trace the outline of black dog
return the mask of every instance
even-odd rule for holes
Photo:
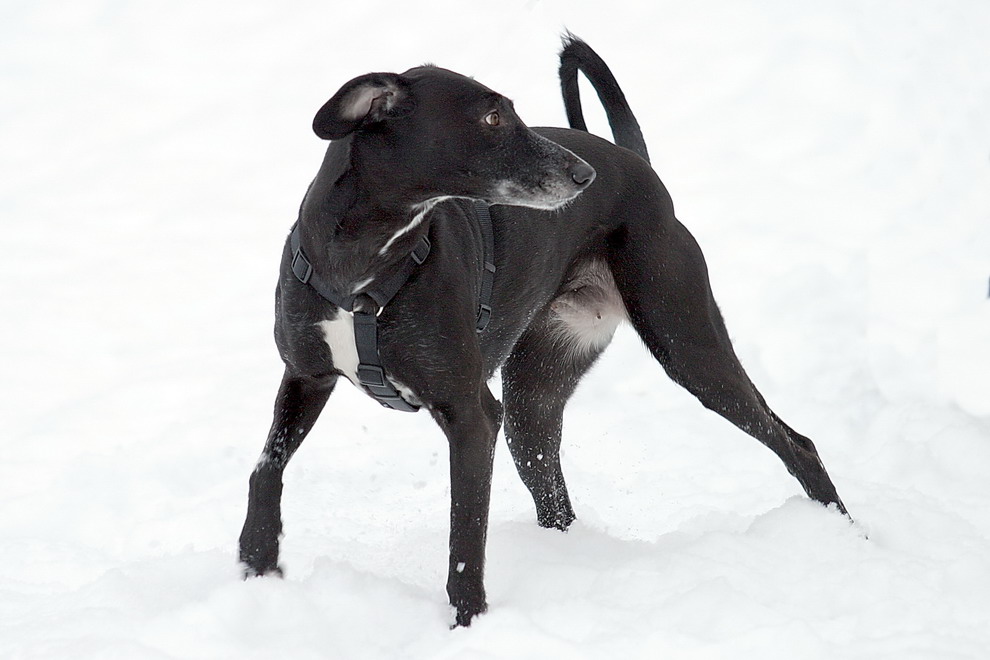
[[[341,374],[392,408],[411,410],[425,406],[447,436],[450,451],[451,507],[448,594],[461,626],[486,609],[483,572],[493,453],[503,410],[486,383],[501,366],[507,442],[521,477],[534,498],[539,524],[564,530],[575,518],[558,461],[563,410],[577,383],[607,345],[619,320],[628,319],[669,376],[710,408],[773,450],[811,498],[846,512],[812,442],[791,429],[770,410],[738,362],[710,290],[705,261],[696,241],[675,217],[670,196],[649,165],[641,132],[608,68],[586,44],[568,36],[561,54],[561,81],[571,126],[584,129],[575,80],[578,68],[588,76],[605,105],[619,147],[580,130],[527,127],[514,112],[511,101],[471,79],[430,65],[399,73],[371,73],[348,82],[316,113],[315,134],[331,141],[324,162],[303,201],[297,223],[283,253],[277,293],[275,339],[286,366],[264,452],[251,477],[247,517],[239,542],[246,575],[277,573],[282,475],[286,464],[314,424]],[[478,212],[471,200],[481,200],[493,208]]]

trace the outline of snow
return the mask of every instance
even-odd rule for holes
[[[990,308],[990,269],[990,5],[978,2],[678,3],[506,0],[500,3],[150,2],[41,0],[0,9],[0,293],[5,306],[0,377],[0,658],[982,658],[990,647]],[[428,61],[471,75],[511,97],[530,125],[563,124],[554,53],[565,25],[604,55],[623,86],[681,218],[700,241],[738,353],[776,412],[815,441],[856,524],[807,500],[773,455],[672,385],[626,327],[572,400],[565,423],[564,469],[579,519],[567,534],[541,529],[503,444],[497,451],[488,555],[489,612],[468,629],[453,629],[444,591],[449,493],[445,441],[428,416],[390,413],[343,383],[285,474],[283,579],[240,580],[235,558],[249,475],[262,445],[281,368],[271,337],[272,292],[282,242],[325,147],[308,128],[315,112],[346,80],[369,71],[401,70]],[[602,114],[585,94],[589,126],[607,135]]]

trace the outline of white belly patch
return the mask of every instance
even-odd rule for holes
[[[567,282],[565,291],[551,303],[555,333],[559,342],[575,353],[589,353],[604,348],[610,341],[620,321],[628,320],[628,315],[608,266],[601,261],[592,261],[585,266]]]

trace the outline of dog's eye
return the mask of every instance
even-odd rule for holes
[[[500,123],[500,117],[497,111],[492,111],[485,116],[484,120],[488,125],[493,126],[498,126]]]

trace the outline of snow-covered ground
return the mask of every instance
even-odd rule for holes
[[[603,2],[587,0],[504,0],[500,2],[240,2],[41,0],[0,7],[0,351],[0,658],[986,658],[990,652],[990,176],[990,4],[983,2]],[[240,581],[235,559],[249,473],[263,443],[281,367],[271,339],[272,292],[282,240],[325,147],[308,129],[314,112],[345,80],[372,70],[401,70],[428,61],[466,73],[510,96],[530,125],[564,123],[556,79],[558,35],[565,26],[590,42],[614,69],[645,131],[655,165],[708,257],[715,290],[744,364],[781,417],[814,439],[857,525],[808,501],[772,454],[672,385],[627,328],[575,395],[566,420],[564,466],[579,519],[567,535],[540,529],[503,444],[497,452],[487,580],[491,610],[469,629],[450,630],[445,594],[448,488],[445,441],[427,416],[390,413],[343,384],[286,474],[284,579]],[[586,94],[593,130],[608,130]]]

